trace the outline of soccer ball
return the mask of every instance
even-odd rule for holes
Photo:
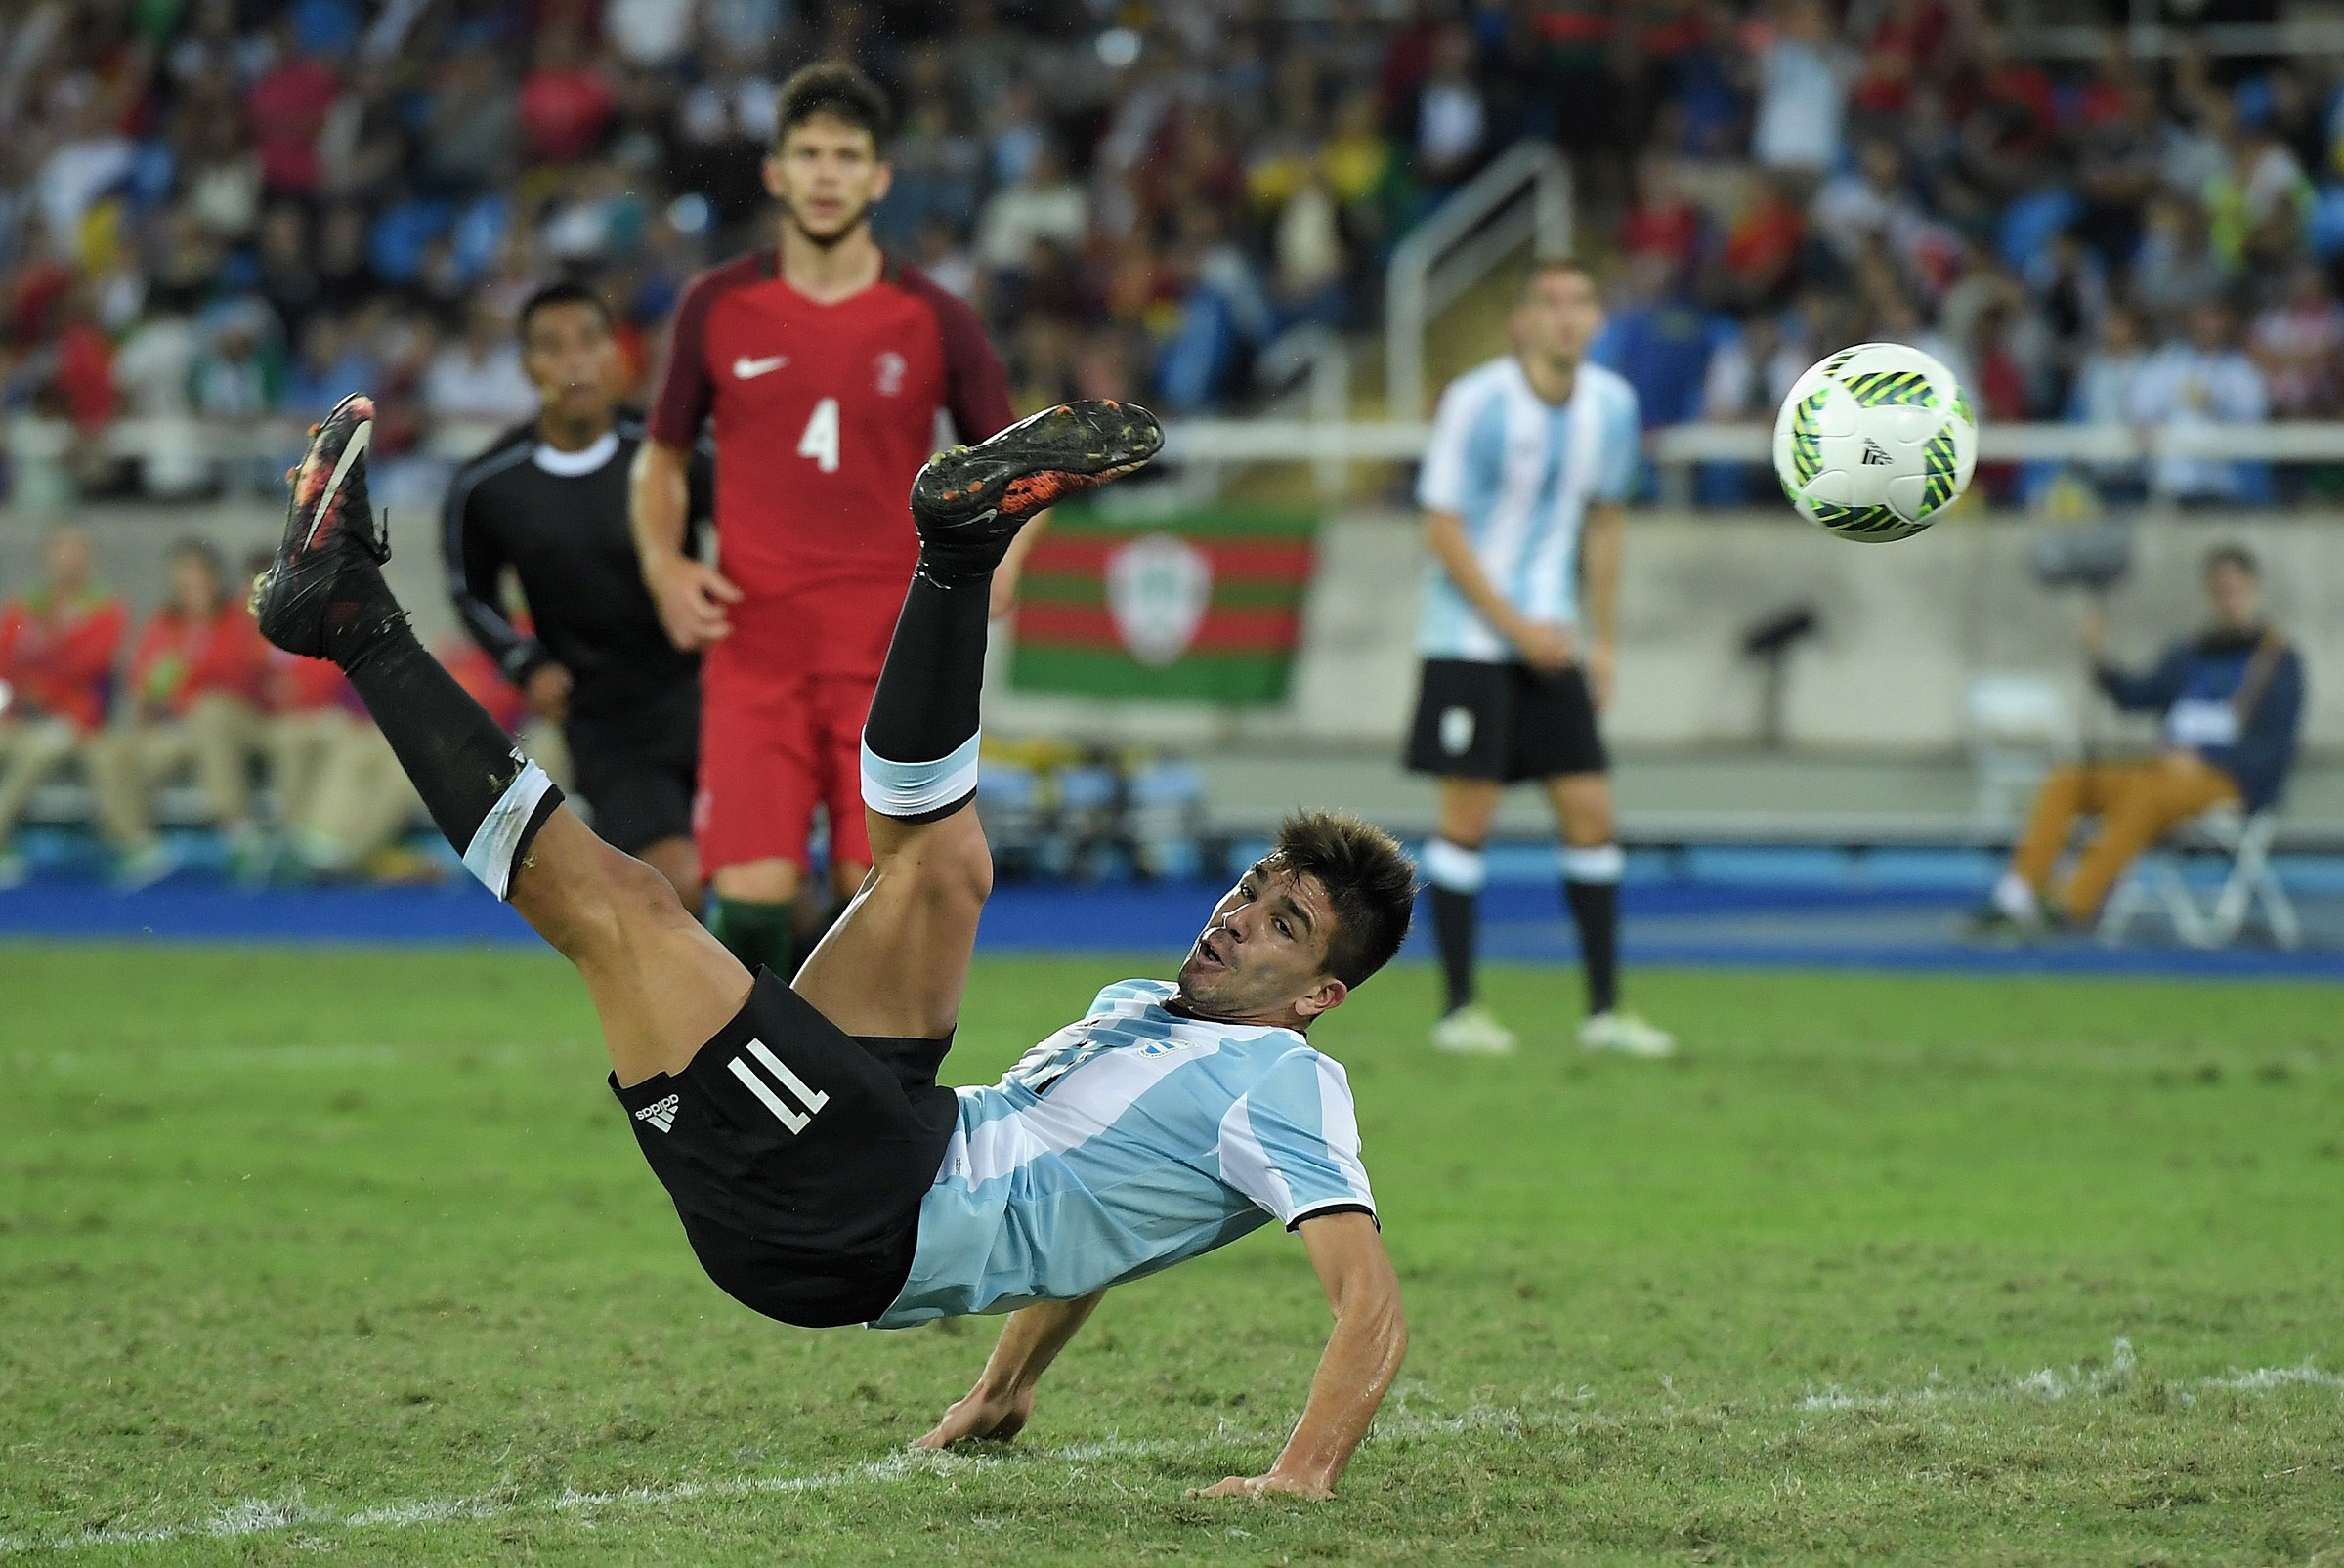
[[[1842,350],[1811,367],[1796,381],[1777,415],[1771,451],[1778,480],[1794,507],[1809,520],[1849,539],[1885,543],[1919,532],[1965,491],[1977,459],[1977,426],[1966,395],[1948,368],[1927,354],[1894,343],[1868,343]]]

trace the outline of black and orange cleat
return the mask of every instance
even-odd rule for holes
[[[271,565],[254,585],[250,606],[262,634],[275,646],[297,655],[325,657],[326,614],[335,578],[360,560],[379,566],[391,557],[387,535],[371,509],[367,492],[365,457],[370,442],[375,407],[367,395],[355,394],[342,400],[313,432],[304,460],[288,477],[292,490],[285,532]]]
[[[959,446],[932,457],[915,480],[910,503],[923,546],[975,565],[996,563],[1026,518],[1071,495],[1103,486],[1143,466],[1161,450],[1164,433],[1154,414],[1134,403],[1104,400],[1080,400],[1039,412],[971,446]]]

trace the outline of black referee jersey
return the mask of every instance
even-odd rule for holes
[[[629,528],[629,473],[644,434],[639,415],[622,408],[613,430],[582,452],[562,452],[541,444],[534,419],[509,431],[455,474],[447,494],[443,542],[454,604],[467,630],[517,685],[549,660],[564,665],[575,681],[569,708],[575,718],[615,720],[666,704],[697,681],[699,657],[672,647],[645,584]],[[711,468],[704,448],[690,464],[687,550],[694,553],[712,507]],[[517,574],[533,625],[530,633],[515,626],[502,608],[501,576],[508,568]]]

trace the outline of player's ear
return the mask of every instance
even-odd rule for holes
[[[1307,1020],[1333,1010],[1348,996],[1348,987],[1344,982],[1331,975],[1321,975],[1314,983],[1312,989],[1295,1002],[1296,1011]]]
[[[883,200],[892,187],[892,166],[882,155],[874,165],[869,203],[874,206]]]
[[[779,148],[768,151],[761,163],[762,184],[770,196],[777,200],[784,200],[783,164]]]

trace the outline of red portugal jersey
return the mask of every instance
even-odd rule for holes
[[[744,649],[794,671],[876,676],[918,551],[907,501],[913,479],[937,446],[936,412],[947,410],[961,443],[987,438],[1013,421],[1005,375],[971,309],[923,275],[889,258],[877,283],[834,304],[817,304],[778,275],[776,253],[769,249],[701,274],[680,299],[648,432],[664,445],[688,449],[711,416],[716,446],[715,519],[722,570],[747,596],[730,614]]]

